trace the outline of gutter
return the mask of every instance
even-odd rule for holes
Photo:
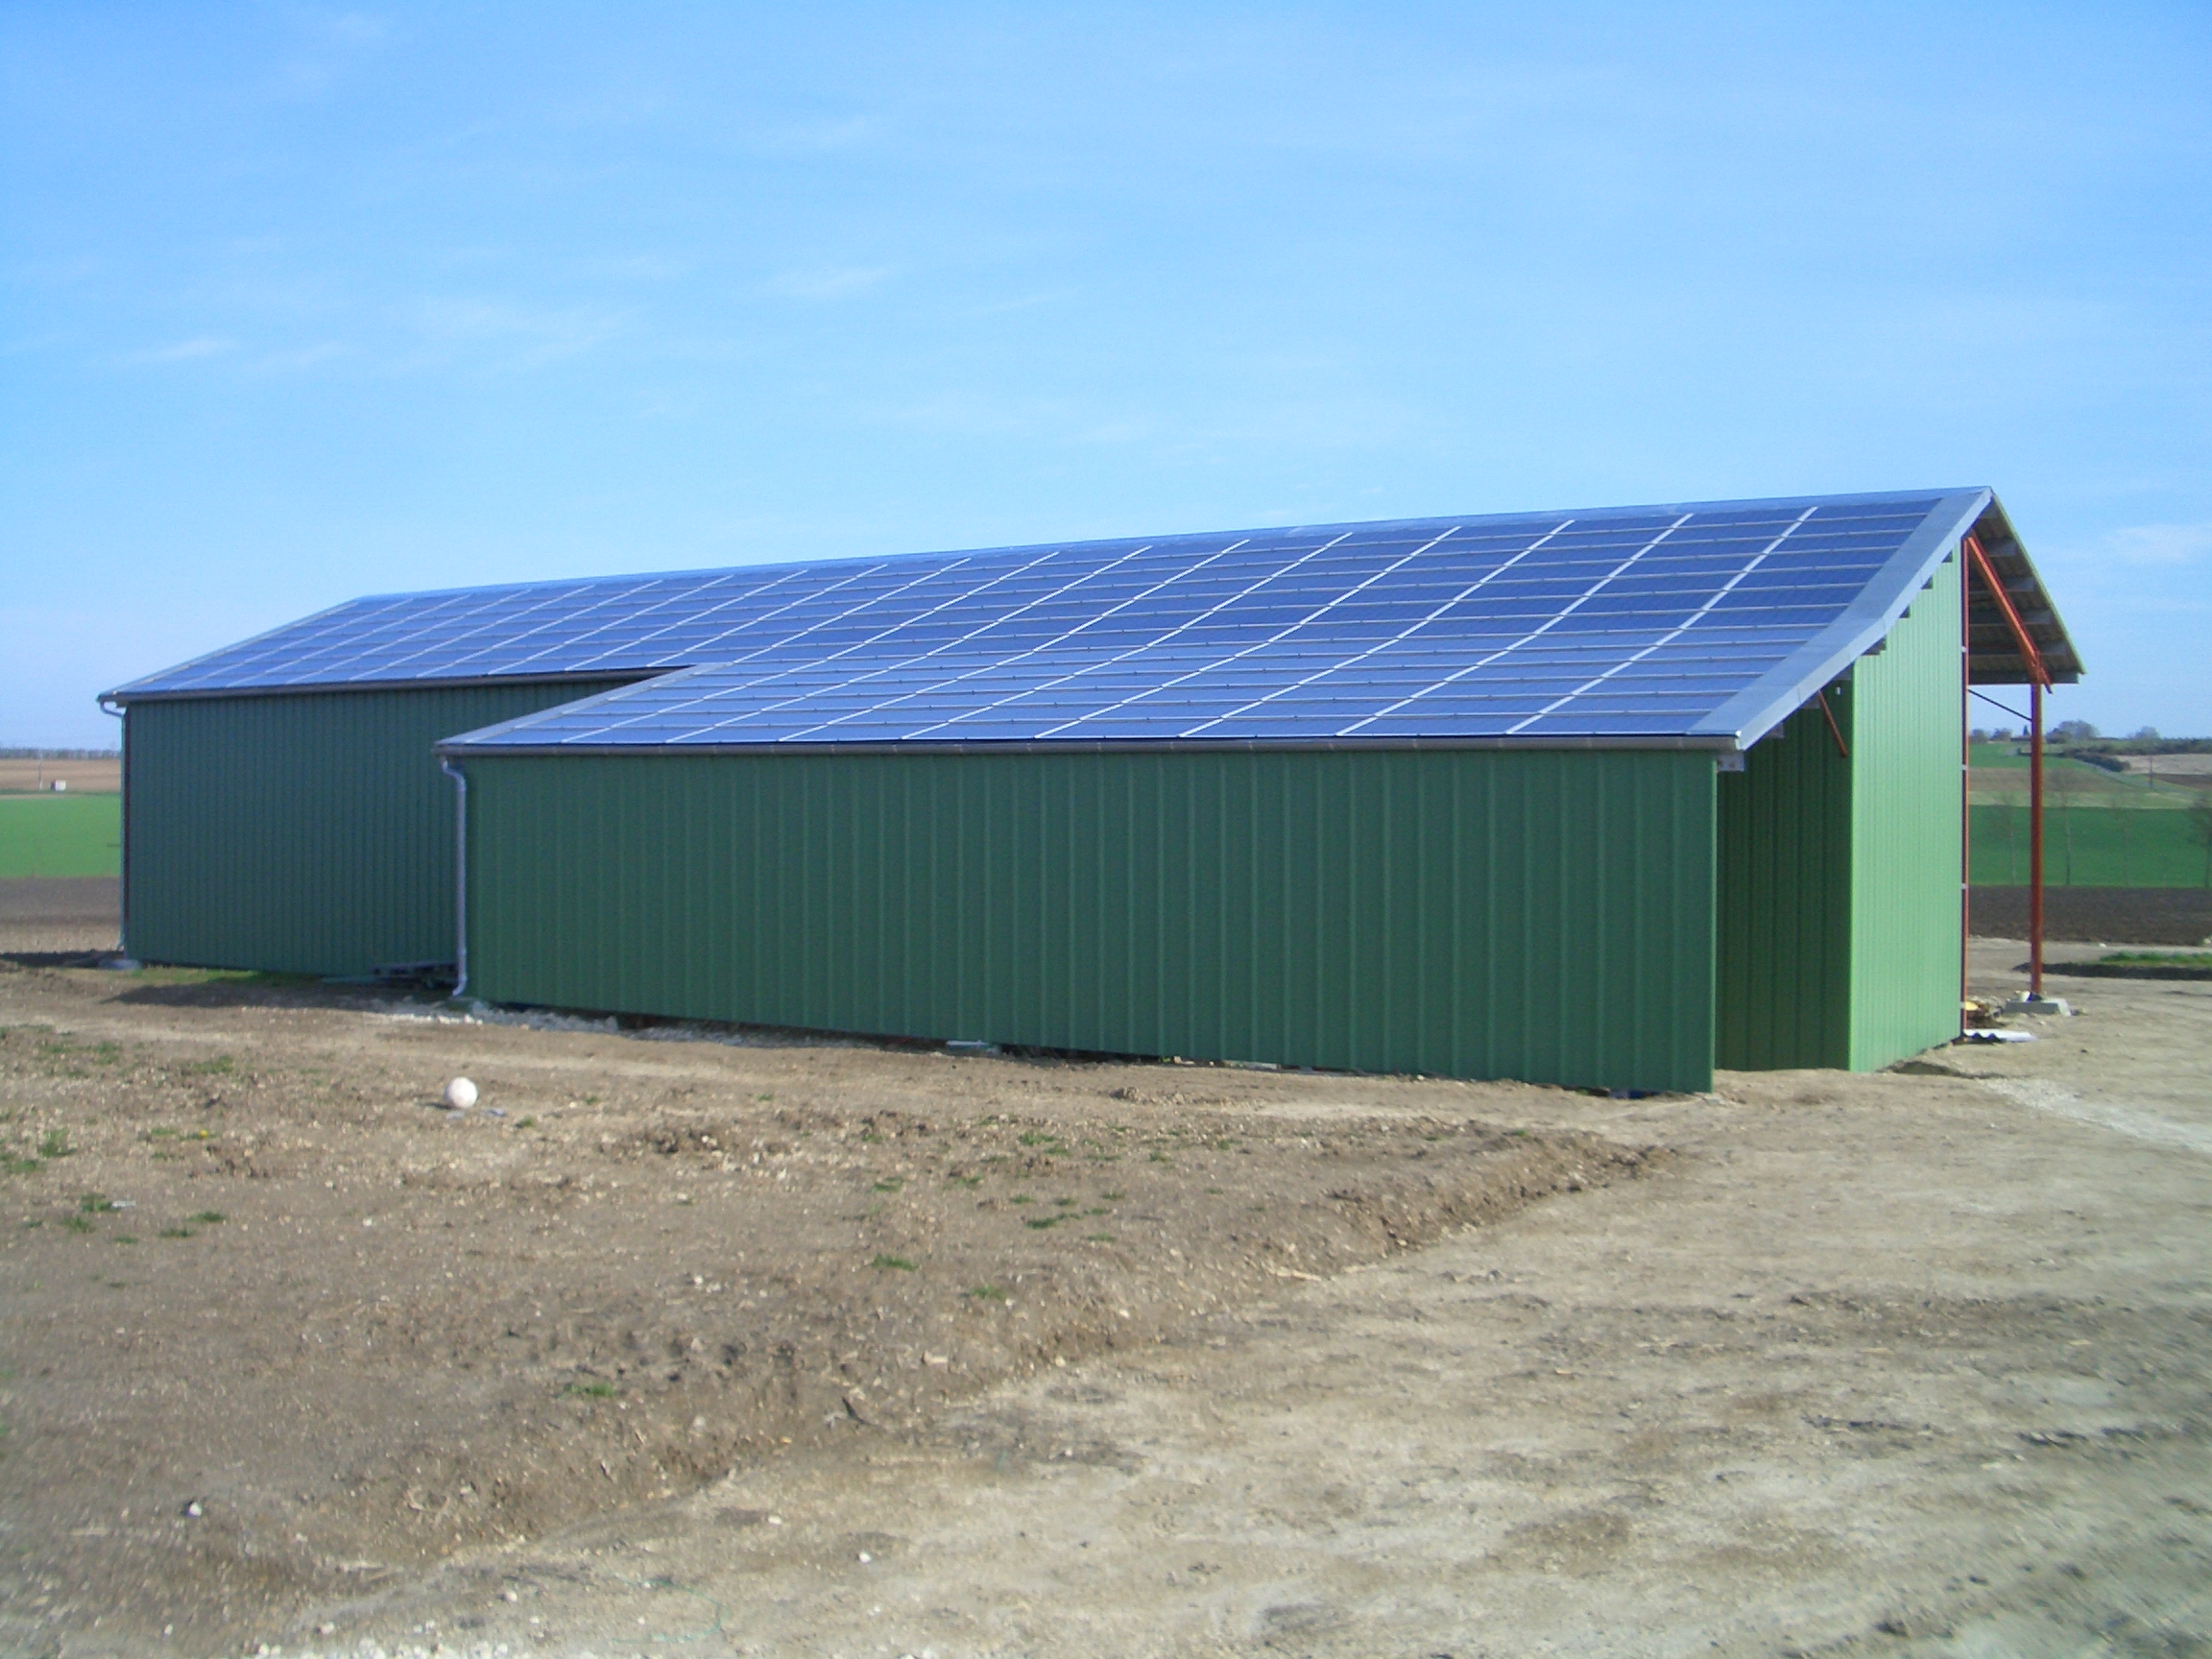
[[[118,956],[125,961],[132,960],[129,936],[130,896],[130,816],[129,812],[130,772],[127,709],[114,700],[112,693],[104,693],[96,701],[102,712],[117,719],[120,723],[118,749],[121,755],[119,830],[119,903]]]
[[[466,993],[469,977],[467,885],[468,851],[467,813],[468,788],[466,775],[441,755],[440,767],[456,784],[455,905],[457,979],[450,997],[458,1001]]]

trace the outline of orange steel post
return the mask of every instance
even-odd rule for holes
[[[1970,720],[1970,630],[1971,588],[1966,558],[1960,558],[1960,726],[1961,760],[1960,1023],[1963,1030],[1970,980],[1971,865],[1971,784]]]
[[[2044,755],[2043,685],[2039,679],[2031,682],[2032,748],[2031,757],[2031,828],[2030,869],[2031,998],[2040,998],[2042,992],[2044,939],[2044,876],[2043,804]]]
[[[2030,899],[2031,962],[2031,998],[2041,998],[2043,949],[2043,735],[2042,696],[2051,682],[2047,665],[1978,539],[1969,534],[1961,541],[1992,600],[2000,610],[2030,674],[2032,729],[2031,772],[2031,895]]]

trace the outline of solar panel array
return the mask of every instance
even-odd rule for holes
[[[522,586],[361,600],[125,688],[122,694],[687,669],[471,735],[470,745],[741,745],[789,743],[1384,740],[1422,737],[1624,738],[1679,735],[1774,668],[1842,614],[1945,498],[1927,494],[1374,523]]]

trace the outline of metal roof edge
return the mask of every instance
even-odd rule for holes
[[[988,557],[1043,550],[1063,551],[1204,537],[1303,532],[1316,534],[1385,525],[1480,524],[1556,517],[1588,519],[1752,507],[1801,507],[1815,502],[1839,505],[1926,498],[1930,492],[1917,490],[1640,503],[1589,507],[1519,509],[1488,514],[1437,514],[1348,520],[1214,527],[965,547],[947,547],[883,554],[850,554],[645,571],[607,573],[432,589],[406,589],[357,595],[346,604],[448,596],[460,593],[519,591],[622,582],[646,582],[856,564],[886,564],[916,560]]]
[[[290,683],[263,685],[132,691],[129,685],[100,694],[99,702],[138,703],[228,700],[244,698],[425,691],[622,680],[622,685],[592,695],[599,696],[629,689],[646,680],[664,678],[675,669],[598,669],[592,670],[525,674]]]
[[[704,672],[724,664],[709,663],[674,669],[657,671],[605,690],[441,739],[436,752],[444,754],[448,743],[490,746],[487,741],[498,733],[529,726],[554,716],[565,716],[582,708],[620,698],[633,692],[644,684],[657,684]],[[637,747],[634,745],[615,745],[623,748]]]
[[[432,750],[441,758],[465,759],[573,756],[601,757],[974,754],[1248,753],[1277,751],[1339,752],[1501,750],[1578,752],[1641,751],[1724,753],[1735,747],[1726,737],[1695,733],[1610,736],[1377,738],[1115,739],[1051,741],[1021,739],[719,743],[499,743],[481,740],[503,727],[492,727],[440,740]],[[504,725],[519,726],[532,716]]]
[[[146,685],[190,669],[196,665],[344,611],[364,601],[361,596],[355,596],[303,616],[281,623],[242,639],[219,646],[152,674],[144,675],[97,695],[95,701],[104,704],[109,701],[128,702],[134,696],[145,697],[161,694],[153,692],[133,692],[132,687]]]
[[[1866,584],[1837,619],[1755,682],[1692,728],[1693,733],[1745,749],[1781,724],[1822,685],[1887,636],[1921,588],[1997,497],[1988,486],[1944,493],[1919,527]]]

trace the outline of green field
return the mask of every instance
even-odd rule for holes
[[[2207,854],[2184,811],[2166,809],[2114,809],[2104,805],[2062,806],[2054,802],[2046,807],[2046,882],[2052,886],[2206,886]],[[115,876],[120,873],[120,796],[107,795],[0,797],[0,878]],[[1976,805],[1972,810],[1972,880],[1979,885],[2024,885],[2028,878],[2028,811],[2023,805]]]
[[[0,878],[117,876],[120,872],[120,795],[44,795],[0,798]]]
[[[2047,801],[2045,814],[2045,882],[2051,886],[2198,887],[2207,885],[2207,853],[2203,842],[2196,837],[2190,814],[2175,809],[2114,809],[2104,805],[2062,807]],[[2024,805],[1977,805],[1971,810],[1971,880],[1978,885],[2025,885],[2029,878],[2029,811]]]

